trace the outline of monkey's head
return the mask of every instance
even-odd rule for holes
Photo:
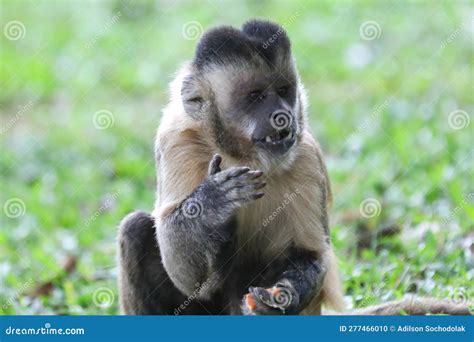
[[[214,28],[205,33],[199,42],[189,73],[183,78],[181,94],[186,113],[197,120],[205,120],[214,141],[224,150],[232,156],[239,159],[276,160],[287,158],[298,142],[303,123],[302,114],[303,108],[297,71],[291,53],[289,39],[281,26],[265,21],[252,20],[244,24],[241,30],[228,26]]]

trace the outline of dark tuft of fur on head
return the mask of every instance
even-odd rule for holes
[[[272,22],[260,20],[251,20],[244,24],[241,30],[228,26],[223,26],[211,29],[203,36],[198,44],[194,60],[194,64],[200,69],[211,64],[224,64],[233,63],[238,60],[249,61],[257,56],[270,65],[274,64],[278,55],[290,56],[290,42],[286,33],[282,27]]]
[[[261,44],[262,48],[268,52],[272,52],[278,48],[280,48],[285,51],[290,51],[290,41],[283,27],[275,23],[269,21],[259,20],[251,20],[242,25],[242,32],[256,40]]]

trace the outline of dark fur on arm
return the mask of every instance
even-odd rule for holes
[[[272,271],[278,273],[277,279],[272,288],[268,289],[261,287],[253,287],[249,288],[249,294],[244,297],[243,313],[248,315],[263,314],[298,314],[308,305],[310,301],[320,293],[326,273],[326,269],[321,260],[314,253],[294,249],[284,262],[274,266],[279,269]]]

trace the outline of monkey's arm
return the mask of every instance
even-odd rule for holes
[[[232,239],[236,226],[233,215],[235,209],[244,203],[261,197],[264,194],[258,191],[266,184],[256,179],[262,175],[261,171],[251,171],[246,167],[235,167],[222,171],[220,167],[221,157],[216,154],[209,165],[208,175],[201,183],[187,198],[175,205],[164,209],[159,216],[157,228],[158,241],[162,255],[162,260],[166,270],[175,285],[184,293],[188,295],[193,294],[201,298],[207,298],[219,287],[225,264],[229,259],[224,256],[231,251]]]
[[[305,308],[313,298],[320,293],[327,270],[322,260],[313,253],[305,251],[295,251],[288,256],[283,265],[277,265],[277,280],[272,287],[267,289],[262,287],[251,287],[248,294],[244,296],[242,309],[244,314],[248,315],[289,314],[297,314]]]

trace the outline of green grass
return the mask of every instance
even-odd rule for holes
[[[338,256],[348,302],[355,307],[397,298],[410,291],[441,298],[473,298],[474,186],[473,122],[455,130],[449,123],[449,114],[461,109],[472,122],[473,102],[473,6],[467,1],[447,2],[291,1],[113,2],[98,3],[2,1],[0,11],[2,34],[0,42],[0,117],[1,121],[0,186],[0,286],[0,314],[116,314],[118,310],[116,280],[116,229],[121,217],[135,209],[152,210],[156,186],[153,153],[154,136],[167,95],[167,85],[179,64],[191,58],[196,41],[183,38],[183,25],[196,20],[204,29],[219,24],[240,25],[251,17],[264,17],[286,24],[302,78],[310,96],[310,123],[326,154],[334,195],[332,235]],[[367,248],[357,248],[357,236],[363,231],[370,234],[391,225],[401,232],[366,241]],[[367,198],[375,198],[382,210],[373,218],[360,217],[359,206]],[[93,115],[103,109],[113,114],[114,124],[103,131],[94,127]],[[3,28],[14,19],[24,24],[24,36],[17,40],[8,40]],[[362,38],[359,30],[363,22],[374,21],[380,26],[380,35],[371,41]],[[77,258],[77,268],[69,274],[60,266],[71,254]],[[52,291],[42,296],[30,296],[43,282],[52,282]],[[106,297],[112,292],[114,299],[109,306]],[[14,214],[16,198],[20,215]]]

